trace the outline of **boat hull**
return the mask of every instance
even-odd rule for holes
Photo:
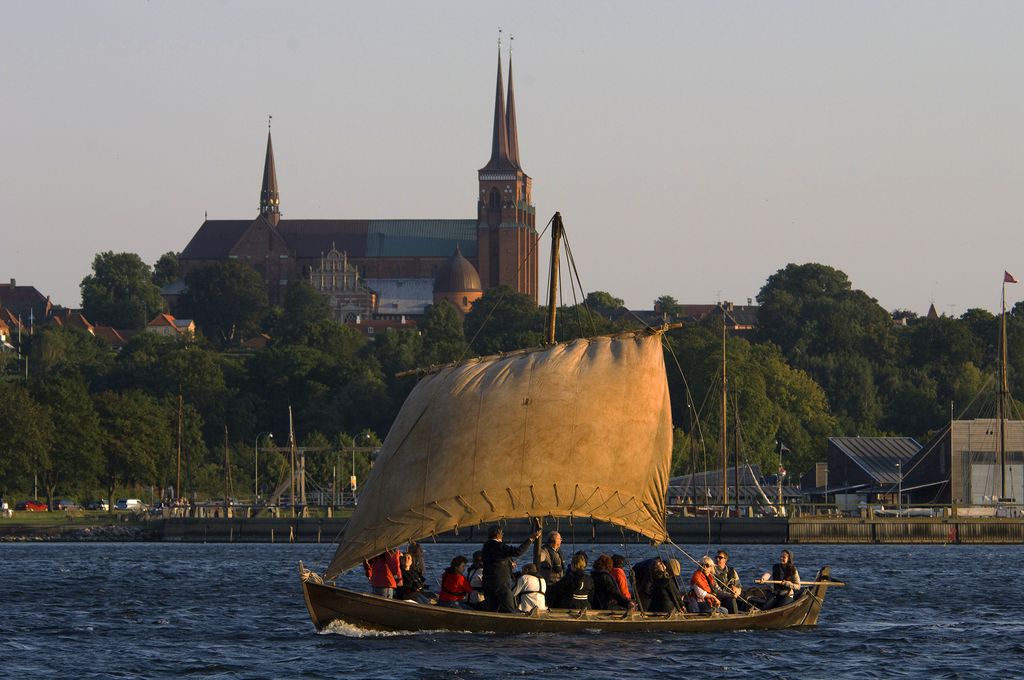
[[[741,630],[772,630],[816,625],[828,585],[811,586],[793,603],[773,610],[733,615],[683,614],[663,615],[608,611],[589,611],[549,610],[538,616],[461,610],[390,599],[317,582],[304,576],[302,586],[307,609],[317,630],[322,630],[334,622],[343,622],[362,629],[378,631],[447,631],[493,633],[534,633],[541,632],[568,633],[597,630],[613,632],[719,632]],[[816,581],[828,581],[829,567],[823,567]]]

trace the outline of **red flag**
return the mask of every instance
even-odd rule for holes
[[[1012,275],[1004,270],[1004,283],[1019,283],[1019,281]]]

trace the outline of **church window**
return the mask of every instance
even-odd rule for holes
[[[463,296],[462,300],[462,304],[464,307],[468,305],[468,298],[467,296]]]
[[[274,248],[274,242],[273,235],[272,233],[268,233],[268,251],[273,252]]]
[[[501,197],[500,193],[497,188],[493,188],[490,194],[489,203],[489,207],[493,209],[497,209],[501,207]]]

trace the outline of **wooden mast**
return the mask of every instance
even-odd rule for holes
[[[559,271],[560,242],[563,228],[562,219],[559,212],[556,212],[552,219],[551,246],[551,252],[549,276],[549,290],[546,343],[550,345],[555,344],[555,332],[557,301],[558,275]]]
[[[1007,358],[1007,345],[1005,297],[1006,275],[1004,274],[1001,299],[1000,360],[1000,379],[998,404],[999,434],[1000,502],[1013,502],[1007,497],[1005,480],[1006,476],[1005,453],[1005,421],[1006,399],[1008,391],[1007,372],[1006,368]]]
[[[720,303],[720,307],[722,314],[722,345],[721,368],[722,377],[721,388],[721,432],[720,436],[721,444],[722,495],[723,512],[728,515],[728,480],[727,469],[728,465],[727,444],[727,379],[726,356],[726,314],[724,304]]]
[[[547,326],[547,335],[546,340],[548,345],[555,344],[558,278],[560,257],[560,242],[562,235],[563,226],[560,212],[556,212],[552,219],[551,246],[551,252],[549,272],[549,288]],[[543,519],[538,517],[535,521],[534,527],[541,532],[541,537],[534,542],[533,550],[534,556],[534,564],[540,569],[540,554],[543,541]]]
[[[180,496],[181,471],[183,426],[183,401],[181,385],[179,383],[179,392],[177,404],[177,460],[176,473],[175,496],[175,503],[179,502]]]

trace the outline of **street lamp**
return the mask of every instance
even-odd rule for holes
[[[266,434],[269,439],[273,440],[273,436],[272,432],[260,432],[256,437],[254,444],[255,455],[254,458],[254,507],[258,502],[258,445],[260,437]]]

